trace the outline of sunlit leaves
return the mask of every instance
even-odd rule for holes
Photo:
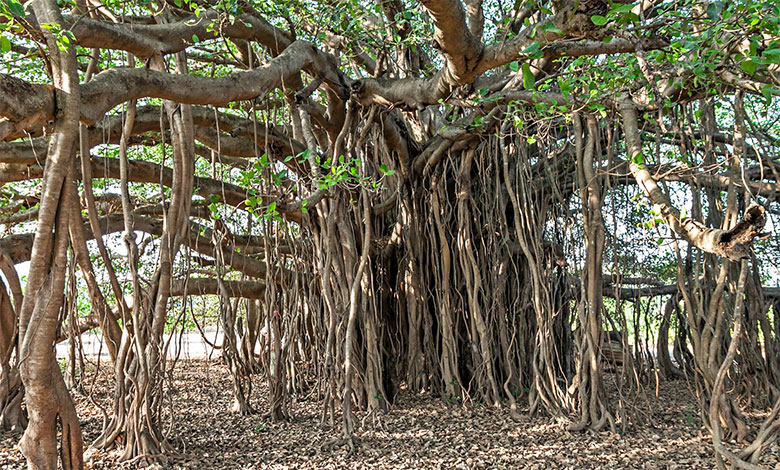
[[[22,4],[16,0],[4,0],[0,3],[3,13],[7,12],[20,18],[25,18],[26,14],[24,8]]]
[[[526,55],[532,58],[537,58],[541,57],[540,51],[541,45],[539,41],[533,41],[529,46],[522,51],[522,54]]]
[[[394,170],[389,170],[386,164],[380,164],[379,169],[380,172],[386,175],[391,176],[396,173],[395,172]]]
[[[523,85],[525,89],[530,90],[534,90],[535,80],[536,80],[534,75],[530,68],[530,66],[526,61],[522,66],[523,81]]]
[[[741,70],[750,75],[753,75],[755,72],[757,67],[757,63],[751,60],[746,60],[742,62],[741,61],[740,66]]]

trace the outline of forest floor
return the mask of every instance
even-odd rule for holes
[[[623,434],[607,432],[594,434],[567,432],[568,418],[539,417],[511,419],[507,410],[492,410],[478,405],[456,406],[437,398],[402,391],[391,413],[367,420],[357,433],[357,449],[352,455],[346,447],[331,445],[339,436],[341,428],[323,429],[320,425],[321,406],[318,402],[302,400],[291,403],[292,420],[288,423],[272,423],[262,413],[267,409],[266,388],[258,383],[253,404],[261,412],[250,417],[230,414],[231,386],[227,370],[220,361],[188,360],[178,362],[173,378],[172,408],[177,411],[169,435],[181,455],[171,462],[170,468],[195,469],[482,469],[573,469],[606,468],[644,469],[713,468],[710,436],[702,429],[695,402],[685,381],[661,383],[659,398],[648,392],[648,399],[630,400],[651,407],[652,424],[637,425]],[[109,367],[100,367],[100,373],[87,376],[84,385],[86,392],[74,394],[86,441],[90,442],[97,437],[103,422],[103,413],[98,405],[111,409],[111,383]],[[0,469],[25,469],[24,460],[16,445],[21,435],[0,431]],[[88,451],[88,469],[134,468],[138,465],[118,464],[118,451],[96,452]],[[764,456],[761,463],[771,469],[780,469],[780,447],[776,443]]]

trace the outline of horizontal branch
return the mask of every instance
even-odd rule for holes
[[[774,182],[767,182],[751,181],[747,179],[738,178],[732,182],[732,178],[728,175],[722,174],[710,174],[698,171],[694,168],[682,165],[677,166],[663,165],[644,165],[644,169],[655,179],[660,178],[669,182],[681,182],[693,185],[725,191],[732,184],[737,188],[747,188],[753,195],[774,198],[780,196],[780,183]],[[636,183],[630,168],[629,162],[623,161],[609,170],[610,176],[614,177],[616,183]],[[772,175],[765,175],[767,178]]]
[[[288,87],[297,82],[301,71],[306,70],[338,90],[346,87],[345,80],[331,57],[321,54],[311,42],[297,40],[274,59],[250,71],[237,72],[218,78],[203,77],[186,74],[170,74],[145,68],[113,68],[97,74],[89,83],[82,85],[82,119],[87,125],[96,122],[107,112],[121,102],[147,97],[161,98],[187,104],[223,106],[235,101],[253,99],[263,95],[273,89]]]
[[[40,153],[25,149],[25,142],[0,143],[0,184],[3,183],[42,178],[45,164],[45,142],[40,141],[42,148],[38,149]],[[208,200],[215,200],[243,210],[247,209],[246,202],[250,192],[246,188],[209,177],[194,176],[194,193]],[[173,169],[158,164],[137,160],[128,160],[129,172],[128,177],[130,182],[160,184],[167,187],[173,187]],[[327,196],[327,191],[317,190],[306,199],[290,201],[271,194],[260,195],[265,205],[276,203],[276,211],[288,220],[295,222],[302,221],[302,207],[313,207],[322,199]],[[91,156],[92,178],[101,178],[120,179],[120,159]],[[79,171],[78,177],[82,178]]]
[[[247,14],[241,15],[233,21],[223,21],[224,14],[212,9],[204,11],[199,17],[193,15],[177,22],[158,24],[112,23],[87,17],[67,17],[66,21],[80,46],[87,48],[94,48],[123,50],[143,58],[158,54],[172,54],[181,51],[194,44],[193,36],[197,36],[200,41],[221,37],[257,42],[269,48],[276,56],[293,42],[291,35],[285,31],[275,27],[260,17]]]
[[[652,297],[666,295],[673,295],[679,292],[679,287],[676,283],[669,285],[660,285],[648,287],[643,287],[631,288],[611,286],[603,286],[603,296],[611,298],[618,298],[628,300],[634,300],[643,297]],[[767,298],[780,298],[780,288],[776,287],[762,287],[761,290],[762,295]]]
[[[764,208],[755,204],[747,208],[742,220],[729,230],[710,228],[688,217],[681,217],[680,211],[672,205],[670,198],[660,187],[643,163],[641,139],[639,134],[636,109],[631,103],[620,106],[629,159],[628,163],[630,171],[639,186],[651,202],[659,208],[662,215],[673,231],[701,250],[736,261],[749,256],[754,238],[764,236],[762,230],[766,220]]]
[[[631,299],[637,299],[641,297],[653,297],[663,295],[667,295],[676,294],[678,291],[678,285],[672,285],[645,287],[630,288],[611,286],[603,286],[603,295],[610,298]]]
[[[294,42],[277,57],[253,70],[236,72],[222,77],[214,78],[182,74],[171,74],[145,68],[112,68],[97,74],[90,82],[81,85],[81,121],[87,125],[94,125],[110,110],[122,102],[148,97],[166,99],[186,104],[223,106],[235,101],[253,99],[261,96],[273,89],[289,87],[299,82],[301,70],[305,70],[346,96],[348,85],[345,78],[338,68],[333,57],[322,53],[311,43],[299,40]],[[20,123],[29,123],[33,119],[46,121],[52,120],[54,111],[53,94],[47,85],[34,85],[9,75],[0,74],[0,117],[6,118],[5,128],[19,127]]]
[[[382,106],[392,105],[412,109],[420,109],[427,105],[437,104],[441,99],[447,99],[456,87],[470,84],[482,73],[507,64],[516,60],[531,60],[528,54],[523,52],[534,42],[528,35],[521,35],[505,43],[498,43],[485,47],[478,63],[466,73],[454,74],[442,69],[429,78],[369,78],[357,81],[352,86],[354,95],[365,105],[376,104]],[[556,40],[561,36],[548,34],[537,37],[543,58],[575,57],[589,55],[612,54],[634,52],[638,46],[632,42],[619,38],[612,38],[609,42],[585,40],[546,42],[552,40]],[[668,45],[668,41],[658,38],[641,39],[640,45],[645,50],[661,49]]]

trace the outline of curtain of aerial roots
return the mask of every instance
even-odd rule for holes
[[[746,302],[742,305],[743,313],[743,325],[738,344],[739,379],[736,383],[735,396],[748,407],[765,408],[780,398],[780,384],[778,372],[780,368],[780,357],[773,353],[778,331],[769,322],[767,315],[769,305],[762,297],[760,274],[757,267],[757,263],[753,263],[753,268],[745,281]],[[734,98],[735,121],[734,126],[734,144],[729,170],[732,181],[739,180],[745,158],[745,149],[746,119],[742,93],[737,93]],[[733,224],[750,200],[751,195],[748,191],[743,192],[734,187],[729,187],[727,214],[731,215]],[[729,276],[732,283],[740,277],[740,268],[733,262],[730,267]],[[735,309],[738,299],[729,298],[729,302]],[[762,353],[762,342],[765,349]]]
[[[138,273],[138,253],[133,226],[127,176],[127,136],[132,126],[134,104],[130,104],[124,128],[120,155],[123,171],[121,181],[122,201],[125,224],[124,240],[127,248],[133,288],[132,312],[122,311],[123,334],[115,366],[115,396],[113,416],[94,445],[103,448],[111,446],[118,439],[124,443],[123,460],[137,459],[148,460],[161,456],[172,449],[163,432],[162,426],[165,372],[166,368],[163,339],[172,277],[172,270],[176,255],[189,227],[187,223],[193,189],[194,157],[192,119],[189,106],[165,101],[164,106],[170,126],[171,145],[162,144],[162,155],[170,154],[173,161],[173,179],[170,201],[163,203],[166,213],[163,231],[157,246],[158,264],[149,285],[141,286]],[[184,57],[179,53],[175,58],[176,73],[187,73]],[[152,58],[152,65],[159,70],[167,68],[160,57]]]
[[[408,327],[406,377],[412,390],[426,385],[452,402],[483,403],[494,407],[508,405],[511,414],[516,414],[517,400],[527,392],[532,412],[540,408],[553,412],[570,409],[572,402],[566,389],[571,378],[570,367],[571,344],[568,305],[562,284],[564,276],[555,241],[564,237],[544,226],[557,216],[551,203],[557,184],[549,172],[557,163],[535,155],[532,161],[525,135],[513,134],[514,128],[506,125],[503,137],[486,137],[459,151],[453,150],[431,177],[430,190],[414,201],[421,207],[415,213],[428,214],[414,218],[409,230],[404,242],[408,264],[417,263],[406,276],[406,303]],[[417,291],[419,298],[409,299]]]
[[[675,356],[678,364],[687,369],[690,363],[695,367],[696,387],[704,422],[711,429],[719,467],[723,467],[723,458],[743,468],[749,468],[749,462],[756,462],[780,426],[777,420],[779,401],[778,387],[777,322],[773,326],[767,317],[768,306],[762,297],[760,279],[754,262],[751,270],[746,260],[739,264],[707,254],[696,253],[689,247],[684,259],[678,247],[678,277],[685,321],[678,320],[678,337],[675,343]],[[711,227],[732,228],[752,196],[737,187],[745,154],[745,117],[741,94],[735,97],[735,113],[732,150],[713,140],[716,129],[714,108],[711,102],[699,103],[701,118],[695,122],[691,112],[683,112],[681,120],[674,122],[682,156],[686,156],[692,149],[683,132],[682,127],[699,128],[705,137],[703,165],[715,165],[717,154],[726,155],[731,178],[725,202],[718,190],[692,187],[693,219],[704,220],[704,203],[707,208],[706,224]],[[764,409],[771,406],[771,413],[761,425],[752,442],[737,455],[722,446],[722,440],[745,441],[750,433],[739,404]],[[672,297],[663,314],[662,332],[673,310],[679,312],[678,298]],[[693,361],[687,360],[686,334],[689,339],[693,353]],[[759,154],[754,158],[765,158]]]
[[[705,423],[709,422],[707,413],[715,377],[723,356],[724,344],[729,324],[725,314],[729,262],[707,254],[697,255],[689,248],[685,262],[678,258],[678,272],[685,289],[682,290],[697,373],[696,378],[697,394],[701,402],[701,409]],[[707,188],[700,192],[694,191],[693,219],[701,220],[703,215],[701,196],[703,195],[708,207],[706,225],[713,227],[730,227],[729,217],[723,218],[723,203],[719,191]],[[721,421],[727,427],[727,437],[745,439],[747,431],[739,409],[730,397],[722,395],[720,409]],[[702,102],[702,122],[698,123],[706,134],[714,131],[714,112],[711,106]],[[705,147],[704,164],[715,164],[714,145],[712,137],[705,137]],[[734,188],[730,187],[729,192],[730,213],[735,210],[733,196]],[[683,263],[691,267],[685,270]]]
[[[486,217],[506,217],[509,242],[516,246],[512,265],[517,264],[507,288],[508,317],[526,329],[524,349],[520,351],[522,361],[531,360],[530,367],[525,364],[518,371],[530,392],[529,405],[532,414],[542,409],[555,414],[572,410],[575,405],[570,387],[573,377],[573,344],[571,334],[569,302],[562,242],[566,238],[560,222],[567,220],[567,214],[557,212],[566,208],[573,184],[568,168],[572,168],[574,163],[556,143],[565,140],[562,136],[555,135],[556,129],[544,123],[538,123],[536,139],[539,145],[533,147],[528,144],[529,136],[516,131],[508,122],[503,129],[508,134],[495,154],[501,156],[501,167],[506,194],[496,191],[508,200],[500,208],[502,214],[491,214]]]
[[[344,438],[350,439],[355,426],[353,407],[367,411],[366,418],[388,408],[402,382],[413,392],[426,391],[439,395],[452,404],[481,403],[496,407],[505,406],[515,415],[518,399],[527,395],[533,411],[559,412],[572,409],[575,403],[569,388],[573,378],[572,341],[562,248],[554,241],[566,238],[558,224],[554,197],[563,198],[558,183],[564,166],[551,146],[550,155],[530,155],[526,137],[508,125],[503,137],[489,137],[452,149],[422,184],[394,186],[406,176],[384,177],[382,183],[397,193],[394,211],[372,215],[366,205],[377,205],[379,196],[358,189],[344,190],[319,204],[311,227],[316,250],[317,294],[309,300],[309,309],[323,313],[315,322],[325,327],[317,351],[324,403],[322,421],[335,425],[338,403],[342,402]],[[375,168],[391,159],[391,152],[377,134],[367,146],[344,145],[362,159],[368,176],[381,177]],[[355,130],[347,135],[347,141],[354,139]]]
[[[262,301],[259,322],[262,326],[261,335],[261,359],[265,372],[269,390],[269,405],[270,417],[273,421],[290,420],[289,406],[291,393],[301,390],[300,376],[298,372],[298,364],[308,363],[309,353],[304,347],[307,341],[306,334],[310,331],[306,326],[311,320],[307,303],[309,296],[305,265],[295,257],[300,254],[303,258],[307,253],[297,253],[293,251],[290,256],[281,253],[279,248],[295,238],[289,227],[275,220],[265,219],[263,223],[264,243],[264,253],[267,269],[264,297]]]
[[[231,411],[244,415],[254,413],[250,401],[252,386],[253,360],[254,346],[250,354],[242,354],[242,347],[239,343],[242,339],[238,321],[238,301],[232,303],[227,289],[224,284],[225,264],[225,257],[223,246],[227,241],[229,234],[225,225],[220,219],[215,219],[213,223],[212,242],[214,246],[219,303],[219,323],[223,330],[222,358],[229,370],[232,382],[233,400]],[[247,335],[256,338],[257,310],[253,302],[247,308]]]
[[[575,113],[573,117],[577,160],[578,183],[583,209],[583,224],[585,235],[585,261],[581,283],[581,297],[577,307],[578,312],[577,333],[579,357],[577,364],[577,386],[580,402],[580,421],[570,427],[576,431],[588,427],[598,431],[608,423],[614,432],[614,421],[606,403],[602,381],[601,349],[602,337],[601,311],[603,306],[602,287],[602,257],[605,243],[604,224],[602,215],[603,197],[601,183],[603,177],[597,174],[600,167],[601,153],[599,132],[595,116],[589,115],[585,117],[587,125],[583,126],[579,115]],[[586,137],[583,142],[583,131]]]

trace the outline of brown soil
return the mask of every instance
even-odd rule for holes
[[[543,417],[511,419],[507,410],[493,410],[472,404],[465,407],[428,396],[402,392],[391,413],[375,418],[369,416],[357,434],[357,451],[351,455],[347,447],[338,443],[339,429],[322,429],[319,424],[321,409],[319,402],[302,399],[292,404],[293,421],[289,423],[273,423],[261,414],[267,409],[266,389],[258,382],[253,403],[261,413],[244,417],[229,413],[231,388],[226,368],[219,361],[189,360],[177,364],[171,397],[176,414],[169,436],[181,454],[170,461],[170,468],[227,469],[365,469],[475,469],[558,468],[562,469],[613,468],[712,468],[714,463],[708,434],[702,430],[696,407],[685,382],[662,383],[659,400],[650,396],[647,403],[652,407],[653,425],[637,425],[623,435],[606,432],[595,434],[567,432],[568,419]],[[87,443],[94,439],[102,426],[103,414],[98,405],[111,409],[109,368],[101,367],[101,374],[87,377],[84,385],[87,393],[74,393]],[[20,435],[0,431],[0,469],[25,469],[24,460],[16,446]],[[119,452],[88,453],[88,469],[134,468],[138,466],[115,462]],[[761,463],[769,468],[780,469],[780,446],[776,443],[764,456]]]

